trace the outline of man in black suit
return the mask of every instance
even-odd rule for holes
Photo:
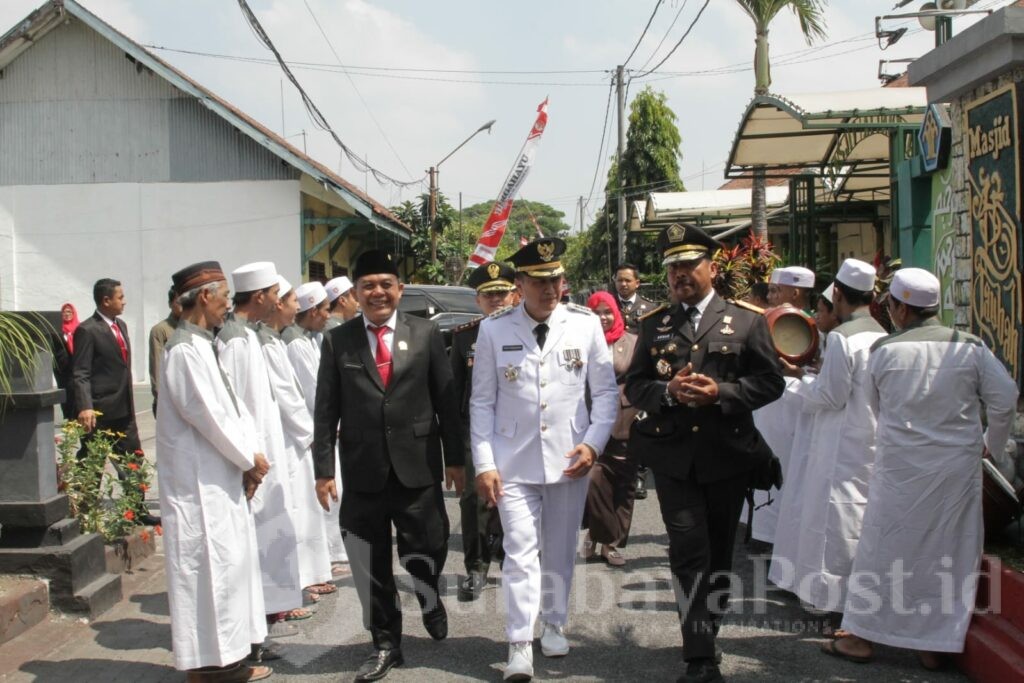
[[[72,362],[72,383],[78,420],[88,433],[83,439],[80,457],[84,455],[89,438],[98,430],[108,430],[116,435],[113,446],[115,454],[141,454],[141,444],[136,423],[132,390],[131,353],[128,331],[124,321],[117,317],[123,313],[126,304],[124,292],[120,281],[104,277],[96,282],[93,289],[93,298],[97,308],[93,315],[80,324],[74,334],[74,352]],[[149,525],[159,524],[159,519],[142,509],[137,512],[139,523]]]
[[[662,232],[658,242],[668,274],[669,287],[677,304],[657,308],[640,321],[640,334],[624,387],[629,402],[649,415],[632,427],[631,442],[654,472],[661,513],[668,533],[671,570],[676,580],[687,670],[679,680],[685,683],[709,683],[723,681],[718,668],[715,638],[728,601],[729,577],[736,530],[745,493],[754,467],[771,453],[753,424],[752,411],[780,397],[785,383],[764,317],[741,305],[721,299],[711,287],[718,270],[711,258],[720,245],[696,226],[674,224]]]
[[[638,291],[640,285],[639,272],[636,266],[630,263],[623,263],[617,267],[614,276],[614,281],[616,292],[616,299],[628,332],[636,334],[638,327],[638,319],[657,307],[656,303],[640,295]]]
[[[440,596],[438,581],[446,560],[449,525],[441,488],[442,478],[461,495],[464,484],[464,443],[453,378],[441,332],[434,322],[397,312],[403,286],[392,258],[377,250],[361,254],[354,266],[355,289],[363,314],[327,332],[322,347],[315,402],[313,450],[319,502],[328,510],[328,496],[336,500],[334,448],[338,437],[342,487],[340,521],[360,601],[369,624],[375,650],[359,670],[355,681],[378,680],[403,662],[401,650],[402,616],[392,568],[391,527],[395,525],[400,562],[413,577],[426,631],[437,641],[447,637],[447,615]]]

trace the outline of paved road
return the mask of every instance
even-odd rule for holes
[[[572,598],[569,637],[573,650],[565,659],[544,659],[536,647],[537,680],[672,681],[683,672],[678,622],[667,566],[666,539],[653,492],[650,498],[637,504],[632,537],[624,553],[629,563],[621,570],[582,561],[577,565]],[[94,624],[54,618],[0,648],[0,674],[4,681],[181,681],[184,677],[172,669],[169,622],[161,556],[146,561],[126,578],[126,599]],[[765,558],[750,555],[743,546],[737,546],[736,567],[743,581],[719,640],[725,654],[723,672],[731,683],[762,683],[810,681],[869,681],[882,683],[967,680],[959,672],[929,673],[920,668],[912,653],[879,647],[876,663],[858,666],[819,654],[821,619],[804,612],[791,596],[777,591],[756,589],[765,573]],[[406,574],[399,569],[406,618],[403,648],[407,664],[388,676],[392,681],[499,681],[507,652],[503,639],[504,610],[496,579],[476,603],[458,603],[454,594],[456,575],[463,570],[457,501],[449,494],[445,500],[453,525],[452,548],[446,568],[450,637],[439,644],[429,639],[422,625]],[[350,577],[336,595],[326,597],[314,618],[300,623],[300,635],[279,641],[286,658],[274,664],[276,681],[348,681],[370,649]],[[152,416],[139,415],[146,452],[152,454]]]

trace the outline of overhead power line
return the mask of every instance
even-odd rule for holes
[[[298,91],[314,125],[322,130],[328,132],[345,155],[358,171],[371,174],[381,184],[390,184],[402,187],[407,187],[421,184],[424,180],[402,181],[398,180],[384,173],[373,167],[351,150],[340,138],[302,86],[280,54],[272,41],[245,0],[238,0],[239,5],[246,20],[251,29],[263,45],[272,52],[281,69]]]
[[[686,6],[688,1],[689,0],[683,0],[676,14],[668,28],[655,48],[644,63],[639,69],[639,71],[643,71],[659,51],[671,32]]]
[[[636,43],[624,62],[622,64],[623,66],[627,65],[630,60],[634,55],[645,37],[658,10],[663,0],[657,0],[654,8],[641,34]]]
[[[681,45],[690,33],[710,3],[710,0],[706,0],[701,8],[680,39],[664,58],[649,70],[637,75],[637,77],[643,77],[649,75],[655,71],[668,60]]]
[[[591,186],[585,203],[589,205],[595,189],[597,180],[604,157],[604,148],[607,132],[610,111],[610,107],[614,90],[614,83],[610,83],[604,118],[602,125],[602,132],[598,155]]]

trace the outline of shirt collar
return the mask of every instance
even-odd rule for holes
[[[715,294],[715,290],[712,288],[705,298],[696,304],[695,306],[697,309],[699,316],[703,316],[705,311]],[[684,304],[684,311],[691,307],[688,305]]]
[[[392,331],[396,330],[397,314],[397,308],[383,325],[387,326]],[[372,333],[376,334],[375,330],[370,327],[376,328],[377,326],[372,323],[364,316],[363,319],[363,323],[365,328]]]
[[[178,323],[179,327],[185,330],[212,342],[214,339],[213,331],[202,328],[187,320],[181,319]]]
[[[625,298],[619,297],[620,302],[628,304],[634,304],[637,298],[637,293],[635,292],[631,297]]]
[[[97,309],[96,313],[105,321],[108,327],[115,325],[115,321],[109,318]]]

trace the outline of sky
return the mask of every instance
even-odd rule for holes
[[[426,172],[487,121],[496,119],[492,132],[479,134],[439,167],[439,187],[457,207],[460,192],[465,206],[495,198],[534,120],[539,103],[549,97],[549,123],[520,197],[547,203],[564,212],[567,224],[578,225],[578,197],[584,197],[587,222],[604,202],[603,186],[616,138],[614,98],[607,116],[612,71],[637,47],[627,66],[628,102],[647,85],[666,95],[681,134],[681,174],[688,190],[714,189],[724,183],[723,170],[736,129],[753,92],[754,25],[733,0],[711,0],[688,36],[658,69],[642,76],[666,56],[696,17],[703,0],[519,0],[512,2],[469,0],[248,0],[255,14],[305,89],[345,144],[390,178],[423,182],[407,189],[377,182],[345,160],[329,134],[314,127],[293,87],[275,64],[263,62],[273,57],[249,29],[236,0],[78,0],[84,6],[138,42],[161,47],[154,52],[332,168],[388,206],[426,191]],[[917,19],[885,20],[882,28],[908,27],[907,35],[883,52],[874,36],[875,16],[916,10],[923,0],[894,11],[895,0],[829,0],[825,13],[828,38],[808,47],[791,12],[783,11],[771,26],[772,93],[785,94],[876,88],[880,59],[913,59],[933,48],[935,35],[920,28]],[[0,33],[7,31],[43,0],[0,0]],[[1000,8],[1012,0],[978,0],[974,8]],[[979,18],[965,17],[954,20],[954,34],[963,30]],[[638,42],[656,4],[658,8],[643,39]],[[884,68],[899,73],[906,65],[895,63]]]

